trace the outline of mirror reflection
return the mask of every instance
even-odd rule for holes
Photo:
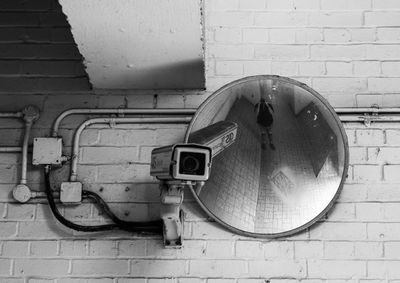
[[[347,172],[348,155],[346,137],[342,126],[333,110],[320,95],[305,85],[291,79],[274,76],[256,76],[242,79],[229,84],[216,92],[202,104],[193,119],[186,136],[186,141],[191,143],[191,133],[221,121],[233,122],[237,124],[237,135],[235,143],[213,158],[210,178],[203,187],[195,192],[195,198],[208,213],[218,221],[238,233],[255,236],[270,237],[287,235],[308,227],[326,213],[337,197]]]

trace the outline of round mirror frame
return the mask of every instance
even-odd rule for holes
[[[241,230],[221,220],[206,207],[195,192],[195,189],[190,185],[188,186],[197,202],[208,215],[217,222],[229,230],[237,234],[247,236],[270,239],[274,238],[290,236],[296,234],[305,230],[325,216],[329,210],[333,207],[341,192],[346,178],[347,178],[349,163],[349,153],[347,136],[343,126],[333,107],[317,92],[305,84],[295,80],[288,78],[275,75],[258,75],[256,76],[250,76],[239,79],[225,85],[211,94],[199,107],[192,119],[185,136],[185,142],[188,142],[190,134],[194,125],[201,114],[202,110],[210,104],[220,94],[232,87],[247,81],[252,80],[266,79],[277,80],[286,83],[292,84],[303,89],[311,94],[323,104],[330,113],[337,125],[340,132],[344,147],[344,158],[343,171],[339,185],[334,196],[325,208],[321,212],[308,222],[296,228],[282,232],[276,233],[257,233]]]

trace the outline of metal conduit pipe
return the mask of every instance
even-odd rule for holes
[[[24,140],[23,139],[22,154],[22,168],[21,173],[20,184],[26,184],[27,182],[27,173],[28,153],[28,149],[29,139],[33,123],[32,121],[27,121],[25,125]]]
[[[71,157],[72,161],[71,164],[70,181],[74,183],[77,179],[77,170],[79,151],[79,145],[80,137],[85,128],[91,125],[96,124],[107,124],[111,123],[120,124],[137,124],[146,123],[148,124],[153,123],[162,124],[166,123],[171,124],[182,124],[180,123],[186,124],[190,123],[192,117],[178,117],[172,118],[173,117],[169,118],[95,118],[87,120],[80,125],[76,131],[74,136],[72,156]]]
[[[3,112],[1,113],[0,114],[0,118],[20,118],[24,115],[23,114],[22,112]]]
[[[351,115],[349,114],[369,113],[373,113],[384,114],[382,113],[388,114],[386,113],[395,114],[400,114],[400,107],[396,108],[386,108],[370,107],[350,108],[338,107],[340,108],[334,108],[335,112],[338,114],[346,114]]]
[[[173,109],[175,108],[167,109],[154,109],[138,108],[134,109],[116,108],[115,109],[111,108],[97,108],[99,109],[81,108],[82,109],[76,108],[78,109],[69,109],[61,113],[56,119],[53,125],[52,133],[52,137],[57,137],[61,121],[68,116],[72,115],[83,114],[96,114],[100,115],[117,114],[122,115],[126,114],[145,115],[162,115],[166,114],[173,115],[188,115],[193,116],[197,109]]]
[[[0,153],[13,153],[22,152],[22,147],[0,147]]]

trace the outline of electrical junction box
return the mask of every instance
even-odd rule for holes
[[[60,201],[65,204],[76,204],[81,202],[82,198],[82,183],[78,182],[64,182],[61,184],[60,193]]]
[[[34,138],[33,143],[33,154],[32,161],[33,165],[61,165],[62,157],[62,138]]]

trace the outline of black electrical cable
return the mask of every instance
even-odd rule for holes
[[[113,214],[108,205],[102,200],[100,196],[95,193],[87,191],[83,191],[83,195],[87,197],[93,198],[104,210],[106,214],[110,217],[114,224],[92,225],[93,226],[80,225],[70,221],[61,215],[55,203],[53,195],[51,188],[50,179],[50,169],[46,167],[45,172],[45,185],[46,189],[45,191],[50,208],[52,212],[58,221],[67,227],[77,231],[88,232],[93,232],[106,231],[113,230],[119,228],[119,229],[131,232],[149,232],[156,233],[154,232],[162,233],[162,221],[140,222],[130,222],[121,220]]]

